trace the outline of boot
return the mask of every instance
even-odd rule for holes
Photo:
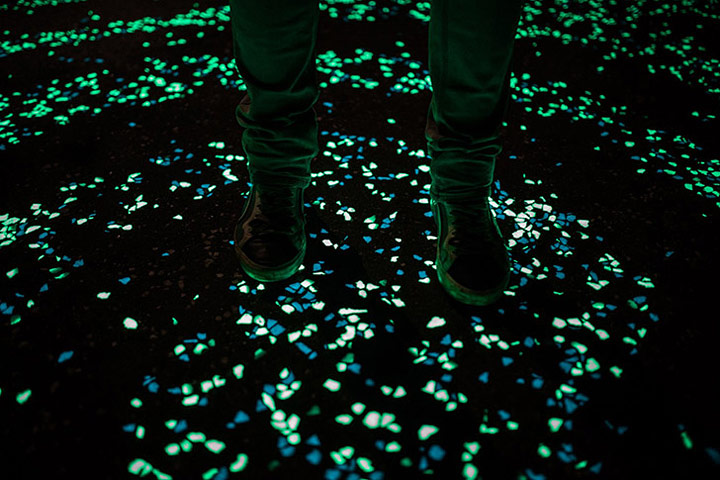
[[[508,285],[510,274],[510,259],[501,234],[488,203],[489,187],[486,193],[475,199],[449,200],[431,199],[431,208],[438,230],[436,269],[440,283],[451,297],[463,303],[471,305],[488,305],[498,300]]]
[[[294,274],[299,268],[304,258],[306,249],[305,216],[303,209],[303,187],[288,187],[266,186],[253,184],[234,232],[234,247],[243,269],[249,276],[259,281],[268,282],[285,280]]]

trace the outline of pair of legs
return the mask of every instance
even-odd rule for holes
[[[447,200],[486,194],[493,180],[495,159],[501,150],[500,128],[509,102],[509,78],[515,35],[521,8],[521,0],[433,0],[429,28],[429,65],[433,94],[428,108],[425,136],[430,157],[431,198]],[[314,106],[319,96],[316,74],[315,51],[319,15],[318,0],[230,0],[234,54],[238,70],[247,87],[247,92],[236,108],[236,119],[243,128],[242,144],[247,156],[251,183],[307,187],[311,180],[311,160],[319,154],[318,125]],[[392,40],[392,25],[388,23],[388,41]]]

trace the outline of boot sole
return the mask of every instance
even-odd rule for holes
[[[295,274],[298,270],[304,259],[306,248],[305,244],[297,256],[287,263],[272,268],[260,265],[254,262],[238,248],[236,243],[235,252],[245,273],[252,278],[258,281],[265,282],[272,282],[285,280]]]

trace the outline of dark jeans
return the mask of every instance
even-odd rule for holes
[[[515,34],[523,0],[433,0],[429,28],[429,65],[433,94],[428,110],[425,131],[431,171],[431,197],[445,199],[474,196],[492,184],[495,159],[502,149],[499,132],[509,101],[509,81]],[[319,13],[317,0],[230,0],[234,55],[238,70],[248,89],[236,109],[236,119],[243,128],[242,144],[247,156],[251,183],[308,186],[311,180],[310,161],[319,154],[318,125],[314,106],[319,96],[316,74],[315,50]]]

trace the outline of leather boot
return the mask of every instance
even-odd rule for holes
[[[234,247],[243,269],[248,275],[258,281],[269,282],[287,279],[298,270],[304,258],[306,249],[305,216],[303,208],[304,187],[289,187],[267,186],[253,184],[234,232]]]
[[[510,274],[510,259],[502,236],[488,203],[489,188],[486,193],[474,199],[452,200],[430,199],[431,208],[438,230],[436,269],[440,283],[451,297],[463,303],[471,305],[488,305],[496,301],[508,286]]]

